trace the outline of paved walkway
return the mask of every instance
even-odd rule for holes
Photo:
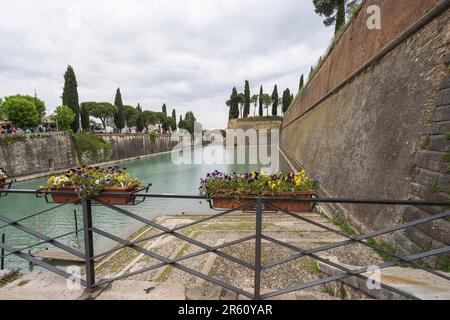
[[[47,272],[36,272],[25,276],[0,288],[0,299],[53,299],[146,300],[173,299],[182,300],[217,299],[234,300],[247,298],[196,277],[171,266],[167,266],[129,277],[93,292],[87,293],[81,288],[69,288],[66,279]],[[276,214],[265,214],[263,224],[263,234],[302,248],[307,249],[344,240],[345,238],[288,216]],[[320,264],[310,258],[304,257],[262,272],[262,294],[318,279],[339,272],[322,263]],[[223,217],[178,231],[191,238],[212,246],[219,245],[254,234],[254,215],[248,214]],[[253,271],[216,255],[211,253],[182,261],[184,265],[224,281],[249,292],[253,291]],[[382,276],[383,281],[404,290],[416,293],[426,299],[450,299],[448,284],[412,269],[390,268]],[[125,248],[105,258],[96,264],[96,279],[121,276],[159,262],[132,249]],[[395,299],[399,297],[380,294],[368,295],[351,287],[365,288],[362,284],[349,281],[346,286],[338,282],[319,286],[277,297],[277,299],[309,300],[314,299],[367,299],[373,297]],[[345,264],[351,269],[356,269],[358,265],[370,265],[382,262],[381,258],[369,248],[358,244],[331,250],[325,253],[329,259]],[[155,253],[174,259],[202,249],[172,236],[167,235],[151,240],[142,242],[141,246]],[[297,252],[263,240],[262,249],[262,264],[291,256]],[[254,240],[220,250],[250,263],[254,263]],[[200,218],[195,216],[169,216],[156,219],[157,222],[172,229]],[[332,228],[337,228],[325,218],[316,213],[305,213],[303,216]],[[147,227],[135,233],[131,240],[141,239],[160,232],[153,228]],[[415,279],[408,283],[405,279]]]

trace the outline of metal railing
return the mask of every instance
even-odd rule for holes
[[[0,211],[0,219],[4,224],[0,229],[10,226],[29,234],[40,240],[39,242],[24,248],[16,248],[6,243],[0,243],[0,248],[8,252],[5,256],[14,255],[64,277],[74,279],[73,275],[24,251],[43,244],[50,244],[85,261],[86,276],[77,280],[89,290],[125,278],[166,266],[171,266],[197,277],[252,299],[265,299],[300,290],[352,277],[368,280],[364,273],[370,271],[368,266],[353,270],[319,256],[318,253],[356,243],[366,246],[392,258],[375,266],[381,269],[406,264],[425,271],[448,281],[450,278],[445,274],[415,262],[422,259],[450,252],[450,245],[407,256],[400,256],[377,246],[368,240],[378,236],[417,226],[440,219],[449,220],[450,211],[389,227],[363,235],[350,235],[313,220],[302,214],[288,211],[271,204],[271,200],[299,201],[314,204],[325,204],[329,203],[398,206],[432,206],[449,207],[450,202],[439,201],[389,200],[356,199],[312,198],[271,197],[257,196],[243,198],[252,202],[233,209],[221,211],[215,214],[203,217],[196,221],[172,228],[168,228],[156,222],[129,211],[122,207],[114,206],[96,199],[83,200],[79,202],[83,210],[83,228],[69,233],[52,238],[21,224],[25,220],[65,205],[61,204],[18,220],[12,220]],[[275,211],[346,238],[346,240],[326,244],[307,250],[263,234],[263,220],[266,210]],[[252,210],[255,217],[255,234],[219,245],[213,246],[206,244],[182,234],[181,230],[204,222],[244,210]],[[338,269],[341,273],[264,294],[261,293],[261,273],[266,270],[302,258],[307,257]],[[203,255],[211,253],[254,271],[254,291],[250,292],[226,282],[182,264],[185,260]],[[160,231],[156,234],[133,241],[121,238],[93,225],[92,221],[94,204],[101,205],[123,215]],[[148,257],[156,259],[158,263],[113,278],[97,280],[94,267],[97,260],[124,248],[131,248]],[[170,235],[202,249],[171,259],[143,247],[142,243],[166,235]],[[262,264],[262,240],[296,251],[293,255]],[[221,250],[247,241],[255,241],[255,263],[250,263]],[[144,192],[133,193],[133,197],[144,199],[158,198],[163,199],[175,199],[210,200],[203,196],[186,195],[159,194]],[[84,233],[84,253],[76,250],[58,241],[59,239],[80,231]],[[94,253],[94,233],[118,243],[117,247],[98,254]],[[12,194],[28,194],[42,197],[48,194],[74,194],[68,191],[52,191],[13,189],[0,190],[3,195]],[[381,282],[381,287],[409,299],[419,299],[415,295]],[[131,194],[113,192],[102,195],[126,196]],[[232,197],[222,197],[228,199]]]

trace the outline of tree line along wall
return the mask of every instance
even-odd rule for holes
[[[392,34],[399,34],[390,30],[390,26],[400,27],[404,15],[418,20],[425,10],[437,1],[422,1],[414,8],[407,7],[408,0],[388,1],[369,1],[386,9],[389,2],[390,10],[382,10],[382,31],[368,30],[360,19],[365,13],[363,9],[344,33],[329,57],[324,62],[302,96],[291,108],[285,119],[281,133],[281,147],[294,163],[325,178],[321,194],[326,196],[355,198],[449,200],[450,184],[449,170],[450,98],[450,9],[446,9],[378,60],[329,95],[330,88],[347,74],[355,72],[358,65],[347,56],[340,42],[351,37],[353,52],[351,57],[366,56],[368,51],[376,52],[381,46],[373,47],[372,32]],[[434,207],[404,207],[361,205],[326,205],[326,211],[341,217],[362,232],[378,229],[442,211],[447,209]],[[450,244],[450,223],[446,220],[439,220],[425,226],[398,232],[389,239],[396,245],[398,253],[409,253]],[[341,61],[340,71],[330,67],[331,63],[328,59]],[[390,22],[394,17],[400,20]],[[313,105],[316,100],[321,102]]]
[[[124,160],[170,151],[176,143],[171,141],[169,136],[161,136],[153,140],[149,134],[114,134],[100,135],[106,143],[111,146],[108,148],[97,150],[96,155],[86,151],[79,161],[75,145],[68,133],[56,133],[31,134],[14,138],[14,140],[6,143],[0,144],[0,167],[4,168],[10,177],[20,177],[50,174],[62,171],[66,169],[79,166],[81,164],[91,165]]]

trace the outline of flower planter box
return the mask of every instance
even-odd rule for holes
[[[256,204],[256,200],[250,199],[246,199],[240,200],[230,199],[216,198],[212,197],[212,206],[217,209],[234,209],[240,207],[244,205],[250,205],[246,210],[255,210]],[[310,211],[310,202],[297,201],[281,200],[277,200],[265,200],[264,203],[275,206],[283,210],[301,212]],[[304,192],[296,192],[274,193],[267,193],[261,195],[267,197],[282,197],[303,198],[312,198],[315,192],[306,191]],[[269,208],[265,208],[265,211],[272,211],[275,209]]]
[[[136,197],[131,194],[127,194],[129,195],[116,195],[118,196],[110,195],[99,195],[99,196],[95,198],[101,201],[113,205],[126,205],[134,201]],[[106,188],[105,187],[104,192],[108,192],[129,193],[136,191],[136,188],[124,187],[109,187],[111,188]]]
[[[58,204],[71,203],[77,203],[81,201],[81,197],[79,195],[75,194],[79,189],[79,187],[77,186],[68,186],[66,187],[52,187],[48,189],[51,191],[64,191],[71,192],[75,193],[73,195],[69,194],[51,194],[54,203]]]
[[[100,195],[95,198],[101,201],[113,205],[126,205],[132,202],[136,198],[131,194],[126,195],[116,195],[118,196],[110,195]],[[81,196],[77,194],[72,195],[68,194],[52,194],[52,198],[54,203],[60,204],[69,203],[79,203],[81,200]],[[125,187],[112,187],[108,188],[104,188],[104,192],[116,192],[120,193],[137,191],[135,188]],[[81,188],[78,186],[70,186],[66,187],[58,187],[50,188],[51,191],[70,191],[75,193]]]
[[[4,189],[4,187],[6,183],[6,178],[0,178],[0,189]]]

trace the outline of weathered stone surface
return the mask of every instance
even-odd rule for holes
[[[427,193],[432,193],[432,194],[441,192],[445,192],[450,186],[450,175],[448,174],[441,173],[424,169],[420,169],[420,173],[415,180],[425,186],[427,190],[423,190],[421,195],[428,200],[437,200],[437,197],[432,196]]]
[[[326,95],[318,93],[330,92],[336,79],[342,76],[341,66],[337,67],[334,58],[332,64],[325,61],[304,92],[285,116],[281,136],[281,144],[284,151],[298,163],[302,164],[307,171],[324,177],[323,189],[329,197],[395,199],[408,199],[413,193],[417,196],[435,196],[427,193],[427,185],[431,176],[424,173],[418,180],[414,180],[417,167],[437,172],[435,177],[444,188],[448,183],[445,175],[449,166],[443,161],[444,149],[443,135],[450,130],[450,120],[445,120],[447,109],[441,108],[436,115],[440,121],[436,123],[434,118],[439,94],[444,107],[450,88],[438,89],[444,85],[443,79],[448,76],[442,62],[443,54],[449,51],[449,11],[431,22],[369,69],[362,73],[305,114],[312,105]],[[342,204],[347,217],[352,216],[365,228],[374,230],[390,225],[402,218],[402,208]],[[439,135],[439,139],[430,137],[430,150],[421,151],[424,134]],[[353,53],[365,50],[365,43],[359,38],[362,47]],[[335,47],[333,55],[344,49]],[[346,70],[355,70],[349,65]],[[413,180],[417,185],[410,185]]]
[[[443,60],[444,64],[450,64],[450,52],[449,52],[445,54]]]
[[[449,140],[443,135],[438,135],[436,136],[431,136],[430,139],[427,149],[434,151],[438,151],[445,152],[450,150],[450,140]]]
[[[106,149],[99,152],[97,159],[92,158],[88,153],[83,158],[83,163],[88,164],[93,164],[121,160],[170,151],[177,142],[171,142],[169,136],[163,136],[159,137],[153,142],[149,134],[102,134],[101,136],[107,143],[112,145],[113,149]]]
[[[446,75],[448,76],[445,76],[441,83],[440,87],[438,88],[442,89],[445,89],[450,88],[450,75]]]
[[[0,167],[4,167],[10,177],[18,177],[44,173],[50,174],[74,167],[80,164],[73,142],[69,135],[65,133],[48,133],[44,134],[39,134],[27,135],[26,141],[15,141],[6,145],[0,145]],[[154,143],[148,134],[108,134],[106,135],[101,135],[105,141],[114,147],[110,149],[99,150],[97,157],[94,157],[87,152],[83,157],[83,163],[89,165],[106,162],[116,161],[170,151],[177,142],[172,142],[168,136],[158,137]]]
[[[3,167],[11,177],[30,175],[37,173],[64,169],[77,166],[78,160],[72,140],[66,133],[47,133],[45,134],[34,134],[26,135],[26,141],[15,141],[5,145],[0,145],[0,167]]]
[[[446,89],[444,89],[439,92],[437,106],[443,106],[450,105],[450,88]]]
[[[443,121],[445,122],[441,122],[435,123],[433,124],[430,131],[432,132],[432,134],[440,135],[444,135],[448,132],[450,131],[450,121]]]
[[[69,287],[68,282],[65,278],[49,272],[33,272],[15,281],[8,284],[4,287],[0,289],[0,300],[74,300],[80,297],[84,293],[84,288],[80,287]]]
[[[447,172],[447,166],[444,160],[445,153],[441,152],[425,150],[420,150],[416,155],[416,164],[418,167],[433,171],[445,173]]]
[[[395,267],[380,270],[380,277],[375,279],[382,283],[401,290],[413,296],[426,300],[450,300],[450,282],[442,278],[436,276],[425,271],[418,269]],[[343,279],[344,282],[356,287],[370,295],[378,299],[385,300],[402,300],[409,299],[399,294],[383,288],[369,289],[367,281],[359,278],[352,277]],[[323,263],[319,262],[319,267],[321,271],[331,275],[338,275],[343,273],[342,271]],[[335,258],[334,261],[350,269],[357,269],[358,267],[340,263]],[[362,275],[370,277],[374,275],[367,273]]]
[[[450,119],[450,105],[446,105],[448,106],[442,106],[437,108],[435,114],[435,121],[440,122],[445,121],[449,121]]]
[[[185,300],[185,288],[183,285],[171,283],[165,283],[161,284],[144,281],[125,280],[113,282],[111,286],[100,294],[95,300]]]
[[[446,245],[450,244],[450,223],[446,220],[440,219],[416,226],[416,228],[420,230],[429,236],[434,238],[440,242],[446,244]],[[409,222],[430,216],[428,213],[418,208],[413,207],[405,208],[404,215],[404,219]]]

